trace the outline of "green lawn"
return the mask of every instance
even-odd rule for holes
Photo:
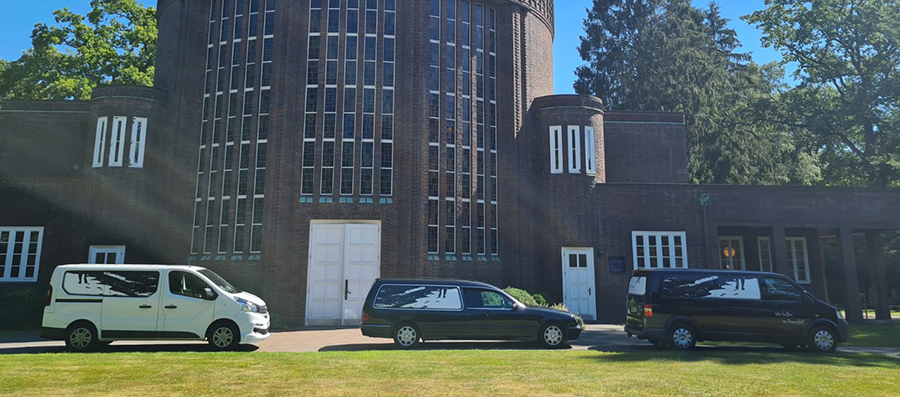
[[[887,324],[852,324],[850,339],[846,345],[873,347],[900,347],[900,321],[894,321],[893,323]]]
[[[265,395],[461,395],[573,395],[604,394],[652,396],[763,395],[812,395],[816,396],[889,395],[897,393],[897,381],[900,377],[900,361],[883,356],[797,353],[652,351],[625,353],[604,353],[589,351],[537,351],[382,351],[339,353],[129,353],[12,355],[0,357],[0,395],[32,396],[129,395],[229,395],[244,394]]]

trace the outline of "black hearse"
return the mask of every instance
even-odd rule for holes
[[[398,347],[406,349],[415,348],[421,340],[511,340],[536,341],[549,348],[561,347],[568,340],[576,339],[581,331],[580,324],[572,314],[558,310],[526,306],[496,287],[479,282],[446,280],[400,280],[378,279],[373,285],[366,299],[363,309],[361,330],[363,335],[378,338],[393,338]]]
[[[848,339],[849,325],[836,308],[813,296],[787,277],[776,273],[716,270],[656,269],[639,269],[634,272],[630,282],[626,306],[627,310],[626,333],[648,341],[658,346],[671,346],[683,350],[690,349],[699,341],[736,341],[777,343],[789,349],[807,346],[814,351],[833,352],[839,342],[843,343]]]

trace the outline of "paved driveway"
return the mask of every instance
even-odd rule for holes
[[[394,349],[392,340],[369,338],[361,335],[359,329],[341,328],[337,329],[309,329],[273,333],[271,337],[257,346],[242,346],[242,351],[277,352],[317,352],[340,351],[389,350]],[[616,351],[641,351],[654,349],[648,342],[626,337],[621,326],[611,325],[587,325],[579,339],[571,342],[568,348],[575,350]],[[37,338],[37,334],[27,334],[0,340],[0,354],[24,354],[65,352],[63,341],[48,341]],[[206,344],[197,342],[173,342],[117,341],[103,350],[111,352],[165,352],[208,351]],[[526,350],[539,348],[535,343],[513,342],[430,342],[420,345],[423,350],[442,349],[465,350],[469,349]],[[769,347],[698,346],[700,350],[713,349],[720,351],[784,351],[779,346],[773,345]],[[843,346],[838,351],[845,352],[887,354],[900,354],[900,348],[870,348]]]

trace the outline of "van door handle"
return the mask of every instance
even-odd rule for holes
[[[345,279],[345,300],[348,300],[351,293],[349,290],[349,280]]]
[[[142,305],[140,306],[139,307],[139,308],[144,309],[149,309],[153,307],[149,305]]]
[[[177,306],[173,305],[169,305],[164,307],[167,309],[177,309]]]

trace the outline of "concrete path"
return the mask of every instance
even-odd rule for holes
[[[394,349],[392,339],[376,339],[363,336],[357,328],[338,328],[336,329],[307,329],[283,332],[274,332],[271,337],[257,346],[242,346],[242,351],[277,352],[311,352],[389,350]],[[620,326],[612,325],[588,325],[578,340],[571,341],[568,348],[574,350],[590,350],[610,352],[651,351],[655,348],[647,342],[627,337]],[[173,342],[117,341],[103,350],[110,352],[192,352],[208,351],[207,344],[200,342]],[[0,339],[0,354],[28,354],[65,352],[64,343],[60,341],[49,341],[38,338],[36,334],[26,334],[15,337]],[[473,349],[486,350],[523,350],[538,349],[537,344],[521,342],[493,342],[452,341],[448,342],[429,342],[422,344],[422,350],[466,350]],[[779,352],[784,350],[778,345],[756,347],[734,346],[701,346],[697,350],[722,351],[764,351]],[[900,348],[882,348],[842,346],[837,351],[848,353],[865,353],[895,355],[900,356]]]

